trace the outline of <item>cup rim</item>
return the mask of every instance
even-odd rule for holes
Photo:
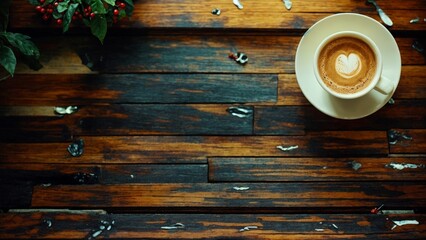
[[[317,81],[325,91],[334,96],[343,99],[353,99],[361,97],[365,95],[375,88],[378,82],[379,82],[382,71],[382,59],[380,51],[377,45],[372,39],[365,35],[361,33],[354,31],[339,31],[328,36],[324,39],[321,42],[318,46],[315,51],[314,60],[314,73]],[[349,36],[357,38],[362,40],[370,46],[374,53],[376,58],[376,71],[372,81],[367,87],[358,92],[353,93],[349,94],[344,94],[336,92],[328,87],[323,81],[319,73],[318,64],[318,58],[321,51],[324,46],[331,41],[342,36]]]

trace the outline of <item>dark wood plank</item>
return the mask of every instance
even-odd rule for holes
[[[300,37],[258,36],[198,36],[194,35],[192,36],[161,36],[149,37],[142,39],[138,37],[127,38],[125,45],[122,38],[110,38],[106,44],[106,48],[114,48],[116,53],[109,51],[104,51],[104,70],[112,72],[186,72],[235,73],[267,73],[294,72],[294,58],[296,50]],[[249,58],[249,62],[244,65],[240,65],[228,57],[231,51],[235,52],[237,51],[244,52]]]
[[[98,238],[119,239],[247,239],[281,239],[285,238],[298,239],[423,239],[426,235],[425,223],[426,218],[424,214],[386,215],[364,214],[316,214],[312,215],[296,214],[109,214],[86,211],[52,212],[20,212],[2,213],[0,219],[0,239],[28,239],[32,238],[43,239],[51,238],[64,239],[81,239],[89,237],[99,230],[101,225],[110,230],[100,231]],[[408,219],[418,220],[419,225],[408,225],[397,227],[391,230],[394,221]],[[161,228],[172,226],[177,223],[181,223],[183,227],[169,230]],[[240,231],[248,226],[256,226],[248,231]]]
[[[327,182],[293,182],[289,183],[219,183],[145,184],[92,185],[77,185],[35,186],[32,197],[32,208],[46,207],[63,208],[74,207],[78,208],[85,207],[91,208],[144,207],[148,208],[155,207],[165,208],[170,207],[184,207],[188,208],[197,207],[244,208],[254,207],[259,208],[313,208],[342,207],[353,208],[384,204],[392,209],[424,207],[426,203],[426,187],[423,183],[405,182],[387,182],[379,184],[375,182],[335,182],[331,184]]]
[[[0,130],[2,133],[0,137],[0,141],[5,142],[10,142],[29,141],[34,142],[57,141],[70,141],[72,138],[72,125],[68,123],[67,119],[56,116],[51,117],[43,116],[13,116],[1,117],[0,115]],[[52,111],[53,113],[53,106]]]
[[[165,164],[159,165],[157,164],[108,165],[45,164],[0,164],[0,180],[1,184],[8,183],[8,184],[25,182],[29,182],[33,185],[48,184],[55,185],[66,184],[70,185],[75,184],[106,184],[129,183],[146,183],[150,182],[165,183],[169,182],[172,183],[180,182],[184,183],[197,182],[207,182],[207,164],[189,164],[173,165]]]
[[[23,63],[18,64],[17,73],[45,74],[72,74],[91,73],[90,69],[83,65],[79,55],[89,55],[98,66],[98,70],[107,73],[263,73],[267,74],[288,73],[294,73],[294,59],[301,36],[290,36],[274,35],[260,36],[218,35],[206,36],[198,34],[188,36],[178,35],[160,35],[109,37],[102,46],[89,37],[73,36],[49,38],[45,37],[35,37],[34,39],[43,54],[40,60],[44,67],[38,71],[29,70]],[[395,38],[399,46],[403,65],[422,65],[426,64],[426,58],[412,48],[413,38],[399,38]],[[232,52],[245,52],[249,58],[249,62],[244,65],[238,64],[227,56]]]
[[[67,151],[68,143],[0,143],[0,159],[5,163],[118,163],[187,163],[192,162],[205,163],[208,156],[233,156],[250,157],[255,156],[262,157],[275,156],[279,157],[284,156],[380,156],[388,155],[388,143],[386,131],[334,131],[330,132],[316,132],[310,133],[305,136],[182,136],[134,136],[112,137],[83,137],[85,144],[83,156],[73,158]],[[277,146],[288,147],[296,148],[289,151],[281,151]]]
[[[424,80],[426,77],[426,66],[422,65],[420,66],[403,66],[402,69],[400,81],[398,86],[393,97],[396,99],[413,99],[426,98],[426,84]]]
[[[426,181],[426,160],[423,158],[209,158],[209,180],[213,182],[260,182],[264,181],[268,182],[291,181],[327,181],[331,182],[340,181]],[[396,164],[410,164],[411,168],[406,168],[400,169],[395,168]]]
[[[52,185],[65,184],[92,184],[99,183],[102,178],[101,173],[101,165],[86,165],[64,164],[0,164],[0,179],[2,183],[10,183],[8,184],[26,182],[31,183],[31,185],[44,184]]]
[[[306,98],[303,94],[298,84],[296,75],[294,74],[280,74],[278,77],[278,96],[277,105],[310,105],[309,101]]]
[[[227,105],[208,105],[204,104],[194,105],[162,105],[152,104],[148,105],[123,104],[119,105],[97,106],[91,106],[84,108],[73,116],[78,119],[79,126],[76,130],[76,135],[144,135],[148,134],[165,135],[248,135],[252,133],[253,111],[250,106],[242,106],[245,110],[251,112],[241,117],[235,116],[227,111],[233,106]]]
[[[33,186],[38,185],[44,186],[65,184],[74,185],[132,183],[175,183],[179,182],[186,183],[207,181],[207,165],[203,164],[181,165],[88,165],[63,164],[0,164],[0,189],[2,193],[0,200],[0,209],[21,208],[27,208],[30,206]]]
[[[208,177],[207,174],[208,168],[207,164],[176,164],[172,165],[166,164],[148,164],[146,165],[138,164],[136,165],[106,165],[102,167],[102,177],[101,182],[106,184],[129,183],[151,183],[155,182],[160,183],[187,183],[206,182]]]
[[[426,41],[426,39],[419,39],[416,37],[412,38],[408,37],[403,37],[399,38],[395,38],[396,41],[400,52],[401,57],[402,65],[425,65],[426,61],[426,58],[423,51],[423,54],[416,50],[412,47],[415,40],[416,40],[420,41],[423,46],[425,45]],[[413,59],[408,59],[411,58]]]
[[[80,107],[76,113],[62,117],[58,116],[0,116],[0,129],[3,133],[0,137],[1,141],[35,141],[39,142],[48,141],[65,141],[76,135],[173,135],[247,135],[252,134],[253,111],[251,106],[218,105],[196,104],[197,105],[155,104],[144,105],[138,104],[107,105],[93,105]],[[241,107],[247,114],[235,116],[229,109]],[[25,112],[19,112],[19,106],[15,115],[25,115]],[[47,112],[53,114],[53,105]],[[15,107],[7,107],[11,110]]]
[[[284,7],[282,3],[271,0],[267,2],[251,3],[250,2],[242,3],[245,7],[241,12],[229,1],[224,4],[220,4],[215,2],[210,4],[206,3],[201,6],[196,3],[189,4],[169,5],[169,9],[165,8],[161,1],[146,7],[153,9],[150,13],[147,9],[136,9],[135,16],[131,21],[123,23],[122,26],[133,28],[169,28],[167,27],[201,29],[205,28],[218,29],[248,29],[253,32],[266,31],[278,31],[283,30],[297,32],[306,30],[318,21],[333,14],[344,12],[351,12],[363,14],[373,18],[382,24],[382,21],[373,7],[365,5],[365,2],[358,2],[357,7],[353,4],[331,1],[327,4],[315,1],[299,3],[293,3],[291,11],[287,11]],[[417,16],[421,16],[424,10],[420,9],[401,10],[401,9],[394,10],[386,9],[385,12],[390,16],[395,24],[389,29],[393,31],[401,30],[422,31],[426,30],[424,24],[410,24],[410,20]],[[222,13],[219,17],[211,14],[211,10],[215,7],[219,7]],[[157,12],[164,16],[162,20],[155,16]],[[421,5],[421,2],[413,5]],[[182,17],[184,11],[186,15]]]
[[[276,30],[280,29],[293,30],[305,30],[317,21],[330,14],[344,12],[355,12],[368,15],[380,21],[374,7],[362,1],[354,2],[349,0],[320,2],[313,0],[293,3],[291,11],[287,11],[281,2],[270,0],[259,2],[244,2],[244,10],[238,10],[231,2],[224,0],[218,1],[208,0],[201,4],[189,0],[185,1],[135,1],[135,10],[131,19],[120,24],[122,28],[138,29],[159,28],[234,29],[261,29]],[[424,9],[424,2],[411,0],[401,4],[389,3],[385,1],[379,1],[379,4],[392,19],[395,23],[391,30],[425,30],[424,24],[409,24],[410,17],[421,16]],[[12,28],[48,28],[35,14],[34,7],[23,0],[13,2],[11,24]],[[212,15],[211,10],[215,7],[220,8],[222,12],[221,16]],[[48,27],[55,29],[59,27],[52,24]]]
[[[52,74],[46,75],[21,74],[16,76],[11,80],[0,84],[0,88],[8,91],[0,91],[0,104],[5,105],[84,105],[96,103],[224,103],[234,103],[275,102],[277,97],[277,76],[270,74],[151,74],[67,74],[56,75]]]
[[[255,134],[261,135],[302,134],[306,131],[343,130],[347,129],[356,130],[388,130],[394,128],[426,128],[426,100],[398,100],[392,105],[386,105],[378,111],[367,117],[350,121],[337,119],[328,116],[320,112],[312,106],[263,106],[255,107],[255,115],[254,128]]]
[[[100,46],[90,38],[75,36],[48,38],[44,37],[35,37],[34,40],[43,54],[40,59],[44,67],[36,72],[22,64],[18,64],[17,73],[45,74],[90,73],[90,69],[81,63],[79,55],[88,55],[100,70],[107,73],[174,73],[189,73],[265,73],[294,72],[294,56],[300,37],[292,37],[288,38],[272,36],[249,36],[243,38],[239,36],[209,36],[195,35],[187,36],[172,35],[168,36],[143,36],[111,37],[105,40],[104,45]],[[243,66],[228,57],[230,51],[240,51],[246,53],[250,58],[249,62]],[[98,62],[102,56],[102,63]]]
[[[401,137],[397,137],[397,141],[393,144],[391,142],[394,142],[394,139],[390,140],[390,149],[390,153],[395,154],[426,154],[426,129],[391,129],[400,134],[402,134],[408,138]]]

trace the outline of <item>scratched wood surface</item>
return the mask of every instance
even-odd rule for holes
[[[425,214],[381,215],[361,214],[357,215],[337,214],[314,214],[310,215],[304,214],[299,215],[293,214],[193,214],[108,214],[104,212],[89,211],[69,212],[65,211],[51,212],[36,212],[13,212],[5,214],[0,220],[0,225],[6,227],[0,229],[1,236],[8,238],[14,238],[17,231],[22,232],[22,239],[37,236],[41,239],[55,238],[60,239],[65,239],[72,235],[76,239],[86,239],[92,236],[110,239],[145,239],[223,239],[224,234],[230,239],[283,239],[283,236],[291,236],[291,239],[416,239],[423,236],[426,230],[424,225],[409,225],[397,227],[392,230],[393,221],[416,218],[420,221],[426,221]],[[37,232],[32,231],[39,228]]]
[[[320,1],[310,0],[294,1],[291,11],[286,10],[281,0],[241,1],[245,8],[239,10],[228,0],[203,1],[177,0],[136,0],[134,16],[108,29],[108,34],[102,46],[83,26],[74,26],[64,35],[58,25],[43,23],[27,0],[14,0],[8,29],[29,34],[40,48],[42,69],[33,71],[19,61],[15,77],[0,83],[0,239],[426,239],[426,53],[412,48],[414,41],[426,47],[426,0],[376,1],[395,23],[388,29],[395,38],[401,54],[402,68],[400,82],[391,102],[372,115],[358,120],[339,120],[323,114],[308,102],[298,86],[294,60],[298,45],[304,33],[318,20],[335,13],[347,12],[360,13],[381,21],[373,6],[363,1],[340,0]],[[246,52],[250,62],[241,66],[228,57],[229,52]],[[59,114],[54,107],[76,106],[78,110],[70,115]],[[74,157],[72,149],[82,145],[82,151]],[[221,8],[221,16],[211,14],[213,8]],[[383,204],[382,212],[375,214],[370,211]],[[409,23],[418,16],[419,23]]]
[[[241,1],[244,7],[243,11],[238,11],[231,1],[223,0],[206,0],[202,4],[189,0],[164,0],[160,1],[154,0],[135,1],[135,13],[131,20],[122,24],[122,27],[135,29],[156,28],[184,28],[243,29],[292,30],[305,30],[317,21],[324,17],[334,13],[347,12],[361,13],[379,20],[374,7],[365,3],[365,1],[335,0],[320,2],[313,0],[294,2],[290,14],[286,11],[283,3],[273,0],[247,2]],[[426,4],[423,0],[407,0],[402,4],[379,1],[379,5],[387,12],[394,22],[393,30],[425,30],[426,26],[409,24],[410,20],[418,16],[423,17]],[[15,1],[14,13],[11,21],[14,27],[21,28],[48,28],[40,24],[40,19],[24,17],[34,13],[34,7],[25,4],[25,0]],[[213,8],[220,8],[222,13],[220,17],[210,14]]]

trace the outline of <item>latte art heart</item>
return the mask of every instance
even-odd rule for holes
[[[343,54],[341,54],[336,58],[335,67],[337,73],[341,76],[345,78],[350,78],[354,76],[360,72],[361,68],[361,62],[359,56],[356,54],[352,53],[347,56]]]
[[[377,64],[375,53],[369,44],[358,38],[347,36],[338,37],[326,43],[322,48],[317,57],[317,68],[319,76],[328,89],[339,94],[350,94],[362,91],[364,89],[370,85],[376,74]]]

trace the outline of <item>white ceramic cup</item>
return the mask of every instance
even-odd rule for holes
[[[315,52],[314,59],[314,73],[317,80],[320,85],[330,94],[336,97],[343,99],[353,99],[361,97],[365,95],[374,89],[382,94],[387,95],[391,94],[394,89],[394,84],[389,79],[382,75],[382,67],[383,69],[382,57],[379,49],[375,43],[367,36],[358,32],[350,31],[341,31],[343,32],[338,32],[331,35],[326,38],[320,43]],[[335,91],[327,86],[323,81],[319,72],[318,63],[318,58],[323,47],[328,43],[333,40],[342,37],[352,37],[357,38],[368,44],[373,51],[376,59],[376,69],[375,74],[370,84],[360,91],[353,93],[340,93]]]

